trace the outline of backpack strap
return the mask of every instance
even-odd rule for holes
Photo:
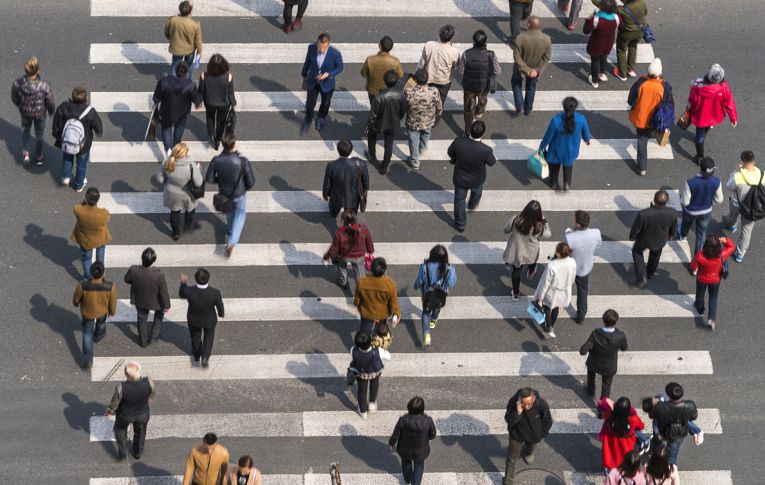
[[[90,105],[89,104],[86,108],[78,118],[78,120],[82,120],[92,109],[92,106]]]

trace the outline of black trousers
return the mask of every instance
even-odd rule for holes
[[[439,84],[429,83],[429,86],[435,87],[438,91],[443,105],[447,96],[451,86],[451,82],[444,84]]]
[[[307,93],[306,106],[305,120],[308,121],[312,120],[314,116],[314,111],[320,94],[321,96],[321,101],[318,114],[319,118],[326,118],[327,115],[330,108],[330,105],[334,90],[324,93],[326,92],[321,92],[318,82],[313,89],[308,89]]]
[[[577,313],[576,318],[578,322],[580,322],[585,319],[588,308],[587,302],[589,285],[589,274],[585,276],[575,276],[575,283],[577,290]]]
[[[379,133],[370,130],[368,133],[368,145],[369,157],[371,161],[377,161],[376,152],[376,144],[378,135],[382,135],[384,138],[384,144],[383,165],[387,166],[390,162],[392,156],[394,140],[394,131],[389,130]]]
[[[556,323],[559,313],[560,307],[551,308],[546,305],[543,305],[543,309],[545,314],[545,326],[547,327],[547,331],[551,331]]]
[[[598,82],[600,73],[607,74],[608,68],[608,58],[607,54],[602,56],[595,56],[591,57],[591,73],[594,82]]]
[[[148,324],[149,309],[141,308],[136,308],[137,316],[137,323],[139,339],[139,344],[144,348],[154,340],[158,339],[161,331],[161,326],[163,319],[165,313],[161,310],[154,311],[153,320],[151,326]]]
[[[358,391],[358,396],[359,408],[361,412],[367,412],[369,408],[369,402],[374,402],[376,404],[379,387],[380,375],[371,380],[364,380],[357,377]]]
[[[297,19],[301,19],[306,11],[308,4],[308,0],[301,0],[295,3],[285,3],[283,11],[283,17],[286,24],[292,24],[292,14],[293,8],[296,4],[298,6]]]
[[[118,449],[119,456],[127,456],[128,451],[127,446],[127,429],[131,424],[133,427],[133,451],[134,455],[141,455],[143,451],[145,442],[147,425],[150,417],[148,413],[134,417],[126,417],[117,415],[113,429]]]
[[[554,188],[559,185],[559,176],[562,164],[557,164],[549,163],[550,181],[550,186]],[[570,186],[572,182],[573,165],[569,166],[563,166],[563,177],[564,185]]]
[[[224,132],[226,119],[230,106],[225,106],[221,107],[206,107],[206,124],[209,144],[217,150]]]
[[[173,234],[180,234],[180,221],[181,211],[171,211],[170,216],[170,223]],[[184,218],[185,229],[188,230],[190,229],[193,222],[193,218],[195,214],[195,210],[190,211],[186,211]]]
[[[207,359],[210,357],[214,340],[215,326],[207,328],[198,327],[189,323],[188,326],[190,334],[192,349],[192,353],[195,360],[199,360],[200,357]]]
[[[511,272],[511,279],[513,291],[519,292],[520,285],[522,273],[522,269],[524,265],[517,267],[510,265]],[[527,271],[533,273],[536,267],[537,263],[527,265]]]
[[[521,21],[527,19],[531,14],[533,3],[526,4],[516,3],[514,1],[510,0],[509,3],[510,20],[511,36],[514,41],[521,29]]]
[[[601,391],[600,398],[610,397],[611,387],[614,375],[607,375],[601,374]],[[589,368],[587,370],[587,391],[589,395],[594,396],[595,394],[595,389],[596,371]]]
[[[649,250],[649,256],[647,266],[646,265],[643,253],[646,248],[636,242],[633,246],[632,252],[636,282],[641,282],[646,280],[646,278],[651,278],[658,268],[659,261],[663,250],[663,247],[656,250]]]
[[[503,478],[502,485],[513,485],[514,474],[517,461],[520,457],[522,451],[525,447],[526,455],[533,455],[536,443],[525,442],[517,441],[511,437],[509,441],[508,451],[506,459],[505,470],[505,477]]]

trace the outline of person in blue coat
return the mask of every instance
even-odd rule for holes
[[[317,42],[308,46],[307,53],[302,69],[303,84],[307,90],[305,117],[301,127],[301,135],[306,135],[314,115],[314,110],[319,96],[321,93],[321,102],[317,119],[314,127],[319,131],[323,128],[330,106],[331,99],[336,85],[335,78],[342,72],[344,67],[341,52],[330,45],[332,39],[328,33],[321,33],[318,37]]]
[[[445,296],[450,288],[455,286],[457,277],[455,268],[448,263],[448,252],[444,246],[439,244],[432,248],[427,259],[420,265],[417,278],[414,283],[414,289],[421,289],[423,304],[422,318],[423,346],[429,346],[431,342],[430,330],[437,326],[437,320],[441,309],[445,303]],[[438,302],[439,298],[428,293],[431,288],[443,290],[443,300]],[[429,303],[426,306],[426,299]]]
[[[539,151],[544,152],[546,160],[549,165],[550,179],[550,186],[555,190],[561,190],[558,180],[561,166],[563,167],[564,192],[570,191],[572,179],[573,162],[578,158],[582,138],[589,147],[591,139],[588,125],[583,115],[575,112],[578,106],[577,100],[572,97],[567,97],[562,101],[564,112],[555,115],[551,120],[540,144]]]

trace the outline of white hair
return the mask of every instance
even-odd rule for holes
[[[141,377],[141,365],[135,361],[131,361],[126,364],[124,368],[124,372],[127,378],[133,380],[139,380]]]

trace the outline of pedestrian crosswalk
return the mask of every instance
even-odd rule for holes
[[[237,81],[238,150],[252,161],[258,181],[261,170],[278,171],[285,184],[258,185],[247,196],[248,228],[257,235],[256,242],[245,237],[229,258],[220,239],[205,227],[174,245],[162,233],[140,233],[138,221],[166,219],[162,191],[115,183],[103,185],[99,204],[111,212],[113,240],[106,252],[106,267],[120,288],[114,331],[98,346],[90,375],[92,385],[108,395],[129,361],[137,361],[158,385],[144,456],[160,453],[163,467],[133,467],[128,478],[125,468],[108,468],[89,485],[179,485],[187,448],[209,430],[234,443],[231,459],[256,447],[255,461],[269,485],[318,485],[330,482],[324,467],[334,459],[349,463],[342,485],[390,485],[404,483],[396,465],[367,462],[365,451],[347,443],[357,439],[387,451],[386,442],[409,397],[381,398],[380,410],[363,422],[355,411],[355,395],[342,386],[349,360],[346,332],[359,316],[350,295],[332,287],[315,293],[304,289],[313,277],[331,281],[334,271],[319,269],[334,226],[321,192],[321,180],[310,177],[335,157],[339,137],[353,140],[355,154],[366,158],[366,142],[357,119],[339,132],[331,118],[370,109],[366,91],[361,91],[356,66],[339,76],[327,128],[336,128],[327,139],[299,138],[293,114],[302,111],[306,93]],[[427,183],[428,169],[398,173],[411,183],[391,182],[371,170],[367,221],[375,240],[376,255],[385,257],[393,271],[415,271],[434,244],[444,244],[459,275],[459,293],[450,295],[430,349],[398,342],[418,339],[421,299],[401,283],[399,299],[404,323],[398,328],[384,372],[386,389],[404,386],[424,395],[440,436],[433,442],[435,456],[456,441],[463,447],[426,470],[424,485],[499,485],[501,464],[470,458],[481,453],[497,458],[487,447],[506,446],[505,404],[515,390],[532,382],[548,398],[555,422],[551,434],[556,446],[542,447],[538,464],[564,477],[567,485],[603,483],[596,436],[603,422],[594,415],[594,402],[576,393],[587,372],[578,348],[606,309],[616,308],[630,340],[630,350],[620,355],[617,388],[638,406],[641,398],[661,390],[667,381],[706,382],[715,371],[714,353],[694,339],[677,338],[670,326],[691,327],[695,314],[689,285],[669,285],[670,277],[685,271],[691,256],[688,242],[673,241],[663,251],[657,289],[646,293],[629,287],[632,242],[627,240],[634,213],[649,206],[658,187],[648,183],[598,184],[597,175],[623,171],[622,179],[631,176],[623,161],[636,158],[635,140],[625,131],[628,85],[612,90],[584,90],[582,79],[571,83],[575,90],[541,84],[534,107],[545,124],[567,95],[576,97],[584,114],[601,117],[590,146],[582,145],[579,165],[596,174],[595,181],[564,194],[543,188],[537,179],[504,185],[488,181],[474,218],[495,218],[491,232],[472,225],[460,236],[446,225],[454,204],[447,150],[457,132],[440,130],[420,159],[444,167],[443,181]],[[548,218],[571,219],[574,210],[619,214],[600,227],[605,239],[594,260],[597,282],[591,282],[587,320],[544,345],[526,310],[539,275],[524,284],[524,296],[514,302],[503,279],[503,224],[533,199],[539,200]],[[217,343],[207,369],[194,364],[186,352],[188,337],[178,337],[186,320],[186,301],[172,298],[160,341],[144,350],[127,341],[137,315],[117,274],[140,261],[141,250],[151,245],[158,254],[157,265],[172,277],[204,265],[214,274],[212,284],[224,292],[225,318],[217,329]],[[509,4],[504,0],[422,0],[415,9],[408,0],[369,1],[312,0],[309,15],[325,21],[355,17],[364,27],[351,37],[333,34],[346,64],[359,64],[378,49],[379,27],[366,28],[374,18],[421,18],[435,35],[441,22],[496,19],[505,23]],[[249,43],[227,43],[225,29],[247,18],[280,16],[283,2],[251,0],[196,0],[193,14],[218,29],[205,46],[203,59],[219,51],[233,64],[300,70],[307,46],[291,37],[259,36]],[[117,72],[124,64],[153,72],[171,59],[161,35],[161,18],[177,12],[177,0],[90,0],[90,14],[97,17],[135,17],[131,23],[158,26],[154,37],[93,38],[88,61],[100,70]],[[108,132],[91,147],[92,171],[148,179],[165,156],[162,143]],[[91,93],[91,102],[116,128],[145,118],[151,107],[150,80],[138,87],[117,81]],[[727,425],[717,404],[700,401],[698,423],[709,438],[680,474],[684,484],[733,485],[732,473],[703,460]],[[492,170],[514,172],[538,146],[544,125],[536,137],[515,128],[525,122],[523,117],[485,137],[500,162]],[[582,38],[556,25],[552,59],[566,74],[590,62]],[[423,43],[418,32],[397,32],[393,53],[406,65],[419,61]],[[94,447],[111,446],[113,418],[88,415],[89,437]],[[185,141],[194,160],[206,161],[217,154],[189,128]],[[481,327],[501,326],[507,350],[483,350]],[[301,236],[293,242],[278,232],[261,232],[263,220],[291,221],[290,214],[302,216],[287,223]],[[487,112],[514,110],[512,91],[499,91],[489,97]],[[455,81],[444,110],[461,124],[462,94]],[[649,142],[648,158],[670,162],[676,157],[672,147]],[[556,0],[535,0],[534,15],[561,17]],[[489,42],[503,64],[513,63],[512,50],[493,35]],[[540,263],[544,263],[564,233],[558,224],[551,240],[541,242]],[[582,449],[590,441],[591,453],[582,461],[560,459],[560,449]],[[210,185],[196,212],[212,220],[214,185]],[[441,226],[408,225],[414,217],[435,212]],[[638,63],[647,64],[658,54],[650,44],[639,44]],[[409,148],[400,133],[394,146],[394,161],[406,158]],[[439,338],[446,335],[471,344],[439,350]],[[485,406],[475,394],[489,387],[500,398]],[[669,206],[679,210],[679,194],[668,179]],[[466,49],[472,32],[459,32],[456,47]],[[561,321],[575,315],[575,303],[561,312]],[[585,1],[582,17],[594,11],[590,2]],[[313,445],[312,453],[286,453]],[[240,388],[244,399],[227,399]],[[215,396],[203,396],[201,388],[214,389]],[[501,84],[509,87],[508,68]]]

